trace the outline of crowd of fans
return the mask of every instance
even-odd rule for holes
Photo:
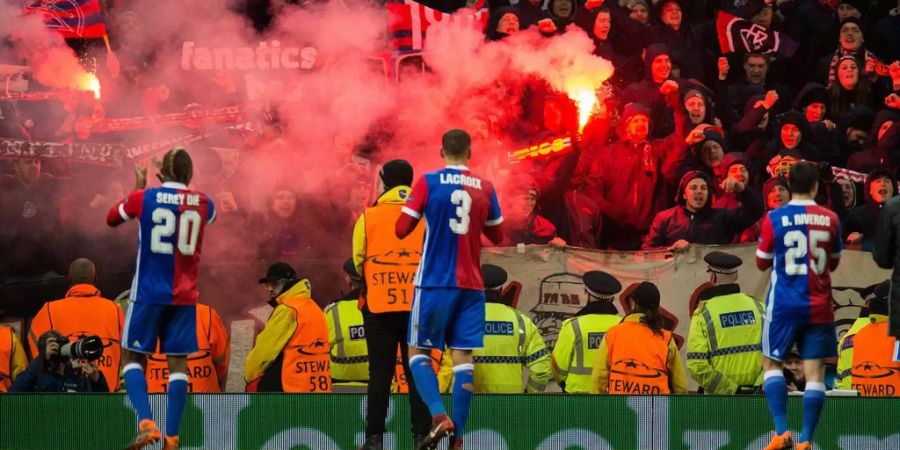
[[[580,26],[595,43],[595,54],[611,61],[616,69],[584,130],[579,133],[576,106],[566,93],[554,92],[541,82],[526,87],[520,119],[511,123],[494,123],[491,117],[476,115],[466,121],[477,149],[492,156],[473,170],[502,181],[500,195],[508,225],[507,244],[551,244],[615,250],[682,250],[692,243],[721,244],[756,241],[764,211],[786,204],[791,195],[783,177],[796,160],[816,161],[824,167],[820,202],[839,213],[847,243],[870,251],[881,206],[895,194],[900,155],[900,3],[857,0],[744,0],[713,2],[681,0],[549,0],[490,1],[486,41],[501,41],[532,26],[549,37]],[[342,288],[336,269],[346,257],[354,221],[373,198],[374,165],[396,153],[382,124],[364,142],[350,143],[346,166],[331,186],[316,190],[330,195],[308,195],[292,167],[262,178],[257,168],[276,166],[280,154],[268,150],[284,145],[284,133],[276,106],[261,110],[250,129],[189,145],[197,168],[196,189],[212,194],[221,209],[221,221],[208,232],[204,284],[214,305],[216,288],[226,292],[246,284],[247,276],[276,261],[290,261],[330,298]],[[106,230],[102,222],[106,209],[130,190],[130,173],[63,161],[18,159],[7,162],[0,184],[0,280],[6,293],[24,280],[57,280],[68,262],[82,256],[99,262],[97,286],[111,298],[128,289],[134,266],[132,230]],[[59,142],[122,140],[122,134],[86,136],[77,119],[83,115],[129,116],[156,113],[169,91],[140,78],[145,59],[127,57],[129,48],[121,48],[122,77],[105,85],[112,91],[140,90],[141,96],[97,112],[92,101],[78,96],[43,102],[0,101],[0,137]],[[798,42],[798,50],[791,57],[749,53],[721,54],[716,34],[715,11],[727,11]],[[557,157],[523,160],[511,170],[503,164],[509,151],[560,137],[575,137],[572,150]],[[217,107],[242,101],[223,81],[207,81],[211,89],[224,90]],[[258,305],[252,294],[223,307],[225,315]],[[96,46],[75,40],[71,43],[87,61],[96,56]],[[182,124],[177,132],[202,130],[202,125]],[[268,20],[254,18],[260,29]],[[264,188],[246,190],[247,182]],[[129,30],[122,25],[123,43]]]

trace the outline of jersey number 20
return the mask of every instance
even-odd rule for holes
[[[470,213],[472,200],[470,194],[461,188],[452,192],[451,197],[451,203],[457,207],[455,211],[457,218],[449,220],[449,225],[452,231],[456,234],[463,235],[468,233],[470,221]]]
[[[158,208],[153,211],[151,218],[155,224],[151,231],[151,252],[159,254],[173,254],[173,244],[162,239],[172,237],[176,230],[176,216],[173,211],[165,208]],[[199,235],[201,218],[198,212],[194,210],[186,210],[181,212],[179,217],[177,246],[180,253],[186,256],[194,255]]]
[[[831,238],[831,234],[827,231],[819,230],[810,230],[808,240],[805,232],[798,230],[790,230],[784,236],[784,245],[786,246],[785,261],[785,271],[787,275],[806,275],[808,272],[808,266],[806,262],[806,258],[807,254],[811,254],[811,265],[815,274],[820,275],[824,272],[828,257],[826,250],[822,246],[828,244]]]

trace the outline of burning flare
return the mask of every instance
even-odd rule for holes
[[[95,99],[101,99],[101,88],[99,80],[94,74],[86,73],[79,84],[82,90],[89,91],[93,93]]]
[[[589,89],[582,89],[572,92],[568,92],[569,97],[576,103],[578,110],[578,119],[579,131],[583,131],[586,124],[593,112],[597,99],[595,92]]]

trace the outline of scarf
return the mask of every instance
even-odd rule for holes
[[[886,65],[877,59],[875,55],[862,47],[856,50],[846,50],[839,46],[833,56],[829,65],[827,83],[826,88],[830,88],[836,80],[836,72],[840,59],[845,56],[853,56],[857,61],[859,68],[861,77],[865,75],[865,66],[872,59],[875,63],[876,69],[874,73],[868,74],[870,81],[874,82],[881,73],[887,69]]]

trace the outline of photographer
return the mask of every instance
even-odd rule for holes
[[[97,338],[89,337],[70,344],[62,334],[53,329],[41,335],[38,341],[39,355],[30,363],[28,367],[13,383],[10,393],[33,392],[109,392],[107,381],[96,365],[96,358],[102,354],[102,342]]]

